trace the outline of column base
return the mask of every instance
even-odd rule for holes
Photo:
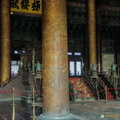
[[[65,116],[57,117],[52,116],[54,117],[51,116],[46,116],[42,114],[40,116],[35,119],[38,120],[79,120],[81,119],[77,119],[73,114],[69,114]]]

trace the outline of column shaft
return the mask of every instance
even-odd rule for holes
[[[98,72],[102,72],[102,40],[101,31],[98,25],[97,30],[97,58],[98,68]]]
[[[44,97],[43,95],[44,113],[42,114],[49,116],[63,116],[68,114],[69,113],[69,109],[68,84],[68,58],[67,53],[68,49],[67,34],[67,23],[66,4],[66,0],[44,0],[43,3],[43,41],[42,46],[43,54],[42,52],[43,64],[43,91]]]
[[[91,70],[91,64],[96,64],[97,62],[97,56],[96,52],[97,54],[96,47],[96,13],[95,4],[95,0],[88,0],[88,32],[89,46],[89,51],[88,49],[89,53],[89,70]]]
[[[10,47],[10,0],[1,0],[1,63],[0,70],[1,68],[0,72],[1,71],[0,77],[1,75],[1,82],[6,82],[10,77],[11,62],[11,58],[10,55],[11,57],[10,50],[11,52]]]

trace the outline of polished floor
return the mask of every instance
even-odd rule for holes
[[[106,104],[104,100],[99,100],[101,101],[92,101],[86,102],[86,104],[85,105],[83,100],[83,102],[71,102],[70,105],[70,112],[74,114],[79,120],[120,120],[120,100],[108,101]],[[35,113],[32,111],[34,111],[33,108],[34,108],[31,104],[24,101],[17,101],[19,100],[15,101],[15,118],[13,118],[14,114],[13,114],[14,109],[13,108],[12,101],[1,101],[0,104],[0,120],[35,120],[34,117],[34,116],[38,116],[42,113],[42,109],[41,104],[39,107],[39,104],[35,104],[38,106],[35,106]]]
[[[86,104],[83,103],[85,102],[75,103],[70,104],[70,106],[71,112],[79,118],[81,119],[79,120],[120,120],[120,100],[107,101],[107,102],[106,104],[105,100],[100,100],[98,101],[86,102]]]
[[[14,113],[13,115],[14,108],[13,110],[13,105],[12,101],[7,101],[5,102],[0,102],[0,120],[34,120],[33,119],[34,114],[33,110],[33,106],[31,104],[24,101],[15,101],[15,118],[13,119]],[[39,106],[35,106],[35,115],[38,116],[42,113],[42,108]]]

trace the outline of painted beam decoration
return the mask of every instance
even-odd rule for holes
[[[14,12],[22,12],[29,13],[42,14],[42,0],[11,0],[11,11]]]

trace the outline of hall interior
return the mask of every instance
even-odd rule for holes
[[[62,120],[74,120],[78,119],[83,120],[95,120],[104,113],[104,117],[109,120],[119,119],[120,117],[119,111],[120,95],[120,42],[119,38],[120,32],[120,0],[47,0],[0,0],[0,40],[1,44],[0,53],[0,106],[5,109],[0,110],[0,120],[49,120],[59,119]],[[112,114],[112,118],[108,115]],[[89,115],[91,115],[89,119]]]

